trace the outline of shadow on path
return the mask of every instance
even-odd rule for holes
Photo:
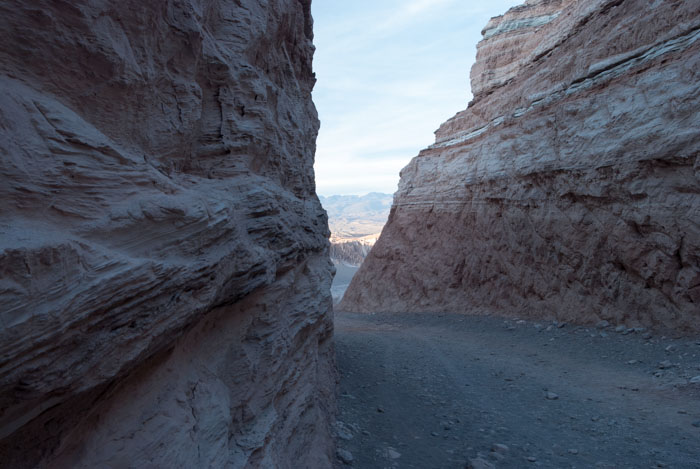
[[[574,326],[447,314],[381,314],[367,315],[336,312],[336,349],[341,376],[337,432],[341,458],[338,467],[377,468],[447,468],[484,467],[512,468],[535,467],[562,468],[642,468],[649,467],[700,468],[700,383],[690,382],[700,374],[700,343],[695,339],[672,339],[652,337],[648,333]]]

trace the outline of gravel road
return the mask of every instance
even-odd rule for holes
[[[636,468],[700,468],[700,338],[670,338],[657,333],[607,326],[583,327],[546,322],[538,323],[493,317],[440,314],[379,314],[367,315],[336,312],[336,343],[338,364],[341,374],[338,423],[338,467],[373,468]]]

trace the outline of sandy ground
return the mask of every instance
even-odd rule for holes
[[[358,271],[359,267],[355,266],[351,266],[341,262],[333,261],[334,265],[336,268],[336,274],[332,282],[331,291],[334,303],[340,302],[352,279],[356,272]]]
[[[700,468],[700,381],[700,349],[700,338],[669,338],[642,331],[616,330],[612,327],[584,327],[448,314],[366,315],[336,312],[336,348],[341,376],[338,424],[339,467],[374,468],[519,468],[536,467],[559,468]]]

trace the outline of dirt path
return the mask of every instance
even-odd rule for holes
[[[700,468],[700,384],[691,379],[700,375],[700,340],[657,337],[641,331],[617,331],[611,328],[581,327],[457,315],[365,315],[336,312],[336,342],[338,362],[341,373],[338,432],[339,467],[374,468],[450,468],[483,467],[516,468],[533,467]]]

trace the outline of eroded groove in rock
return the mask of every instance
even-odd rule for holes
[[[471,74],[475,100],[436,131],[436,143],[422,152],[404,169],[388,225],[347,291],[340,309],[359,311],[472,311],[586,322],[602,319],[633,325],[700,331],[700,132],[700,33],[700,6],[695,2],[532,0],[489,22]]]
[[[119,2],[6,1],[0,5],[0,301],[0,460],[10,467],[327,467],[333,455],[329,423],[333,402],[332,330],[327,220],[315,194],[313,160],[318,121],[312,101],[312,25],[309,0]]]

